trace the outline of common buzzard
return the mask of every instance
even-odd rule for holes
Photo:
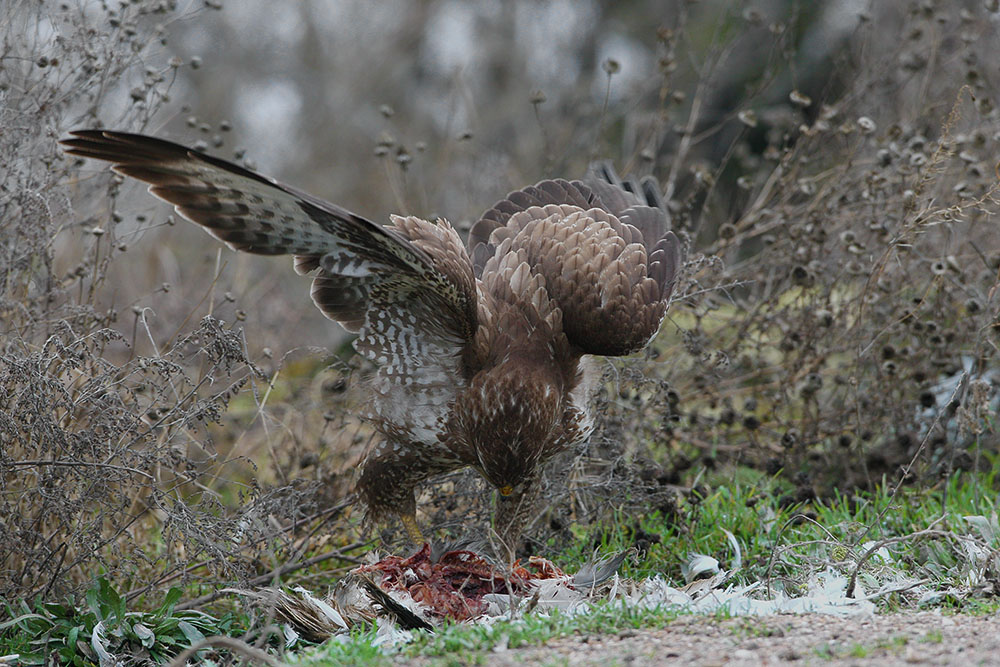
[[[483,215],[470,231],[467,249],[450,223],[395,215],[387,227],[242,167],[174,143],[147,136],[100,130],[79,130],[61,142],[69,154],[111,162],[113,171],[150,183],[149,191],[235,250],[268,255],[293,254],[296,272],[313,275],[311,298],[324,314],[358,335],[355,348],[379,367],[372,383],[374,398],[370,420],[383,437],[365,456],[356,491],[372,520],[397,514],[413,540],[424,541],[415,519],[414,487],[433,475],[471,466],[499,491],[494,523],[497,536],[511,551],[534,507],[543,464],[555,454],[587,438],[595,425],[589,402],[600,374],[590,355],[622,356],[643,349],[657,332],[666,311],[680,261],[679,241],[671,231],[653,181],[621,183],[609,167],[592,169],[586,181],[546,180],[508,195]]]

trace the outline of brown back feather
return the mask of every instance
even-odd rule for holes
[[[563,330],[571,344],[585,354],[624,355],[642,348],[657,331],[664,314],[681,261],[679,239],[670,231],[665,210],[647,205],[660,200],[653,183],[632,184],[633,191],[625,190],[616,174],[607,166],[592,169],[587,182],[546,181],[509,195],[486,213],[471,229],[469,241],[475,268],[487,291],[502,300],[508,299],[499,287],[506,278],[497,280],[500,273],[511,268],[508,253],[513,253],[541,279],[551,310],[558,310]]]

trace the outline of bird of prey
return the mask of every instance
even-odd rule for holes
[[[323,313],[357,335],[355,349],[376,364],[370,420],[382,437],[366,454],[355,489],[370,519],[380,521],[397,515],[416,544],[424,541],[415,518],[415,487],[431,476],[471,466],[498,491],[493,529],[503,545],[511,552],[537,501],[543,464],[554,455],[588,438],[595,426],[590,404],[600,373],[592,355],[619,356],[642,350],[656,334],[665,315],[680,262],[680,247],[652,180],[622,182],[607,165],[591,170],[585,180],[546,180],[507,195],[472,225],[467,248],[450,223],[397,215],[385,226],[250,170],[181,145],[148,136],[101,130],[78,130],[61,142],[69,154],[110,162],[114,171],[149,183],[149,191],[235,250],[266,255],[293,254],[296,272],[313,276],[311,298]]]

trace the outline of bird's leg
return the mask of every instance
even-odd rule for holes
[[[414,461],[399,454],[399,445],[392,449],[387,442],[380,442],[369,452],[363,465],[357,488],[359,495],[364,503],[376,517],[387,518],[394,514],[399,517],[410,539],[419,547],[426,543],[415,517],[416,506],[413,489],[414,479],[420,480],[419,471],[414,475]]]
[[[404,512],[400,514],[400,519],[410,538],[418,547],[426,543],[426,541],[419,527],[415,517],[415,514],[411,512]]]
[[[356,489],[360,500],[367,508],[371,518],[377,520],[398,516],[410,539],[419,547],[427,542],[416,521],[416,505],[414,491],[416,485],[432,475],[450,471],[464,466],[459,460],[442,457],[430,460],[421,454],[420,445],[397,440],[386,440],[377,443],[367,454],[362,466]]]

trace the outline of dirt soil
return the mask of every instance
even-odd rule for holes
[[[604,667],[674,664],[707,666],[724,665],[1000,665],[1000,614],[985,616],[944,615],[938,612],[906,612],[870,617],[846,618],[823,615],[789,615],[719,619],[701,616],[687,616],[677,619],[662,629],[631,631],[605,636],[574,636],[551,641],[544,645],[494,651],[475,664],[501,667],[531,665],[600,665]]]

